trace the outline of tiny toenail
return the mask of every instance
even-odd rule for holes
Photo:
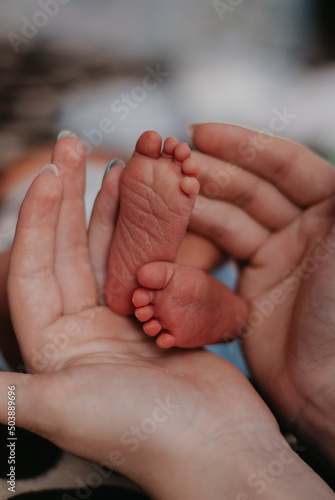
[[[59,133],[57,138],[57,142],[61,139],[65,137],[73,137],[77,138],[77,135],[74,133],[68,130],[64,130]]]
[[[40,174],[44,173],[45,172],[51,173],[57,176],[57,177],[59,176],[59,172],[57,166],[53,164],[48,164],[44,166],[40,172]]]
[[[123,160],[115,158],[116,159],[112,159],[108,164],[106,169],[104,173],[103,179],[103,181],[107,174],[113,166],[119,166],[123,168],[125,167],[125,163]]]

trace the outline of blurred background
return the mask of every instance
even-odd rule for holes
[[[332,161],[335,157],[334,135],[335,125],[335,4],[329,0],[98,0],[0,0],[0,172],[7,170],[34,148],[52,146],[60,130],[69,129],[85,142],[89,160],[91,153],[98,150],[118,152],[125,158],[131,154],[138,136],[146,129],[155,129],[164,137],[172,134],[182,141],[189,141],[186,131],[189,123],[209,121],[228,122],[271,132],[272,116],[283,116],[280,136],[306,144]],[[20,201],[2,218],[6,224],[0,230],[11,242]],[[232,344],[221,348],[245,371],[239,350]],[[232,285],[237,275],[229,268],[224,270],[224,280]],[[100,186],[100,176],[91,195]]]
[[[29,177],[14,190],[10,174],[29,162],[38,169],[46,163],[37,164],[48,156],[60,130],[69,129],[85,142],[89,165],[98,150],[109,157],[116,152],[125,158],[131,155],[138,136],[146,129],[156,129],[163,137],[174,135],[181,141],[188,141],[187,128],[190,123],[207,121],[228,122],[272,133],[273,116],[282,116],[281,136],[307,145],[331,161],[335,160],[335,0],[62,0],[0,0],[0,254],[11,246],[20,204],[30,181]],[[210,349],[231,361],[247,374],[239,344],[235,342],[228,345],[216,345]],[[237,271],[229,265],[217,271],[217,277],[233,287]],[[87,179],[91,205],[102,181],[100,173]],[[7,314],[7,303],[0,290],[0,319],[2,303]],[[8,369],[8,363],[2,359],[0,346],[0,369]],[[7,272],[0,262],[0,284]],[[18,349],[12,335],[12,350],[14,359]],[[10,336],[2,335],[8,352]],[[4,187],[11,183],[10,194]]]
[[[334,3],[329,0],[134,0],[0,0],[0,165],[4,166],[34,144],[53,139],[62,128],[73,130],[85,142],[89,153],[92,148],[116,148],[130,155],[139,134],[146,129],[156,129],[164,136],[173,134],[181,140],[188,140],[186,130],[189,123],[203,121],[231,122],[258,129],[268,128],[275,109],[295,116],[283,128],[281,135],[306,144],[331,156],[333,152],[333,131],[335,127],[335,65]]]

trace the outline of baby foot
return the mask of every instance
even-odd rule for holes
[[[117,313],[125,315],[135,313],[132,298],[134,290],[138,287],[137,272],[145,263],[161,260],[173,263],[186,230],[199,188],[199,182],[194,176],[197,172],[197,164],[191,157],[190,148],[184,143],[179,143],[176,139],[169,137],[165,142],[161,153],[161,138],[157,132],[147,131],[139,138],[133,155],[122,174],[120,182],[120,211],[111,250],[105,292],[107,303]]]
[[[213,277],[196,268],[161,262],[154,262],[143,266],[138,273],[138,281],[143,288],[138,288],[133,295],[133,302],[135,306],[135,315],[144,324],[143,329],[146,334],[153,337],[159,334],[156,341],[158,346],[166,349],[174,346],[192,348],[225,341],[232,340],[237,337],[237,329],[246,316],[247,311],[244,302],[227,287]]]

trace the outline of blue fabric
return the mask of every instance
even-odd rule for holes
[[[242,371],[241,372],[249,378],[250,376],[241,348],[239,341],[235,341],[230,343],[224,344],[218,344],[205,347],[212,352],[229,361]],[[238,276],[238,270],[233,264],[229,263],[224,266],[218,269],[212,273],[214,276],[225,284],[230,288],[234,290],[235,289]]]

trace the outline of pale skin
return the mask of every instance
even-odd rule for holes
[[[106,177],[103,188],[97,200],[88,237],[85,225],[83,192],[85,157],[76,138],[63,138],[56,146],[52,161],[57,166],[60,177],[46,170],[34,181],[22,206],[12,253],[9,276],[9,299],[13,322],[25,364],[34,374],[0,373],[0,422],[7,423],[7,388],[16,385],[16,424],[44,436],[63,448],[82,457],[112,466],[138,483],[152,498],[165,500],[173,498],[197,499],[248,498],[255,494],[255,487],[250,484],[250,476],[261,473],[266,486],[266,498],[319,499],[334,498],[333,494],[320,478],[291,451],[281,436],[274,417],[244,376],[229,363],[203,350],[163,352],[128,318],[118,316],[107,307],[99,305],[97,281],[94,271],[106,268],[103,251],[94,253],[93,248],[107,249],[110,244],[110,235],[106,235],[106,226],[113,230],[115,202],[112,197],[120,172],[113,170]],[[157,400],[172,403],[169,418],[157,424],[157,429],[132,452],[120,441],[120,436],[157,414]],[[269,471],[278,460],[284,465],[281,475],[275,478]],[[107,214],[101,207],[107,205],[109,209]],[[69,154],[69,150],[76,150],[76,155]],[[59,349],[49,349],[51,343]]]
[[[203,209],[191,222],[192,229],[209,238],[229,254],[243,262],[238,287],[238,295],[247,301],[249,309],[247,324],[241,329],[242,345],[253,376],[259,388],[273,408],[295,433],[308,442],[335,466],[335,395],[334,391],[335,373],[335,318],[334,314],[335,292],[335,168],[307,149],[284,140],[272,138],[240,127],[217,124],[195,125],[193,132],[194,145],[200,151],[193,154],[200,168],[199,177],[203,194],[208,184],[216,181],[216,199],[203,198]],[[231,164],[237,165],[239,169],[232,170]]]

